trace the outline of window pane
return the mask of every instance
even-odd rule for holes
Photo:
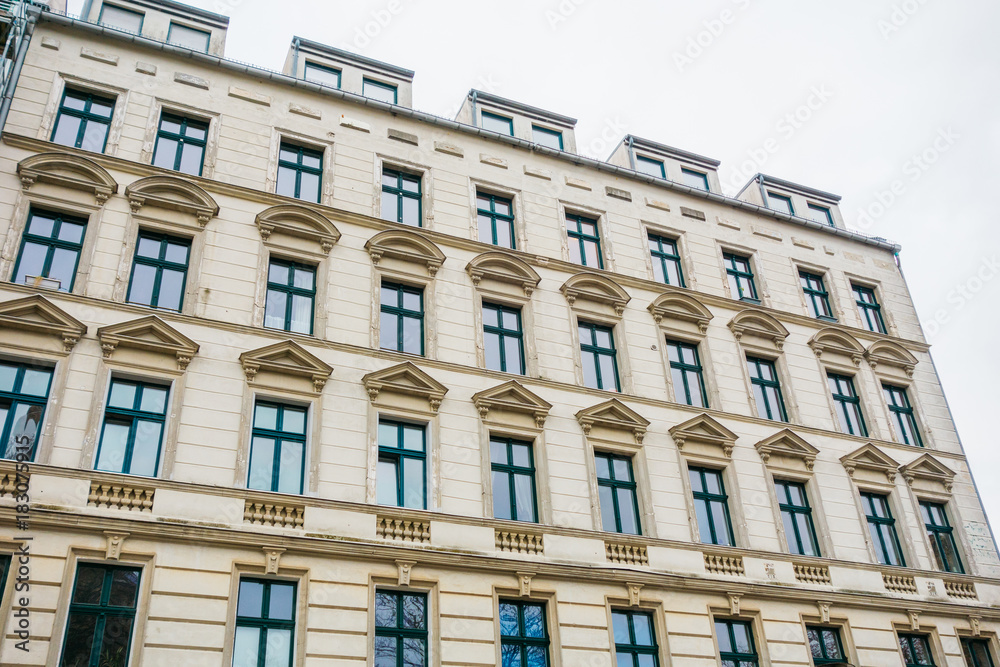
[[[190,143],[186,143],[183,148],[179,171],[186,174],[196,175],[200,175],[202,169],[204,148],[202,146]]]
[[[138,420],[137,422],[131,462],[129,473],[136,475],[151,476],[156,476],[162,426],[162,423],[144,420]]]
[[[801,513],[797,513],[795,519],[798,527],[802,542],[802,553],[805,555],[817,555],[813,546],[814,536],[807,515]]]
[[[289,330],[293,332],[309,334],[312,329],[312,316],[313,302],[312,298],[299,295],[292,295],[292,305],[291,320]]]
[[[70,250],[62,248],[56,248],[53,253],[51,265],[48,274],[48,278],[59,281],[59,289],[63,291],[68,291],[72,285],[76,267],[78,252],[74,250]]]
[[[380,592],[376,594],[375,613],[375,621],[376,627],[396,627],[397,623],[397,596],[393,594],[383,593]]]
[[[505,340],[506,372],[510,373],[523,374],[521,355],[521,344],[519,339],[507,336]]]
[[[290,648],[291,638],[291,630],[270,628],[267,632],[266,649],[266,655],[264,667],[288,667],[291,654]]]
[[[72,599],[73,604],[99,604],[104,580],[104,569],[99,566],[80,566],[78,571]]]
[[[48,395],[49,382],[51,378],[51,371],[45,370],[40,370],[26,369],[23,376],[21,390],[22,394],[33,396],[44,397]]]
[[[139,571],[130,569],[117,569],[112,572],[112,580],[109,593],[108,605],[112,606],[127,607],[135,607],[139,580]]]
[[[305,201],[319,202],[320,198],[320,175],[315,173],[307,172],[300,172],[300,183],[299,198]]]
[[[713,520],[716,526],[717,540],[716,544],[731,545],[731,542],[728,531],[726,518],[725,505],[720,502],[711,502],[712,508]]]
[[[257,618],[262,618],[263,593],[264,585],[262,582],[244,580],[240,582],[237,612],[238,616]]]
[[[279,475],[277,492],[300,494],[302,490],[302,472],[304,443],[292,441],[283,441],[281,447],[281,458],[279,462]]]
[[[418,227],[420,226],[420,203],[419,199],[408,197],[402,197],[402,218],[401,223]]]
[[[63,655],[62,664],[67,665],[86,665],[90,664],[91,655],[98,616],[89,614],[77,613],[71,613],[68,621],[66,639]]]
[[[621,532],[627,534],[638,534],[639,530],[638,518],[635,512],[633,492],[629,489],[621,488],[617,488],[618,503],[621,522]]]
[[[404,667],[424,667],[425,663],[424,656],[424,640],[415,638],[403,638],[403,663]]]
[[[394,460],[386,459],[379,459],[376,472],[377,494],[377,503],[383,505],[398,506],[397,464]]]
[[[381,219],[395,222],[399,221],[398,205],[399,195],[383,191],[381,195]]]
[[[517,520],[528,521],[533,521],[535,517],[533,490],[533,478],[527,475],[518,474],[514,476],[515,492],[517,515]]]
[[[582,352],[582,361],[584,377],[584,382],[585,386],[593,388],[600,388],[597,379],[597,363],[595,354],[588,352]]]
[[[157,140],[152,164],[155,166],[170,169],[174,168],[178,146],[178,141],[169,137],[159,136]]]
[[[492,370],[502,370],[501,362],[500,339],[499,334],[489,332],[485,332],[484,336],[485,358],[486,368]]]
[[[401,351],[414,354],[422,354],[422,320],[411,317],[403,317],[403,345]]]
[[[586,261],[584,262],[587,267],[600,267],[600,264],[597,245],[596,243],[587,241],[588,242],[584,242],[584,249]]]
[[[635,644],[642,646],[650,646],[654,645],[652,628],[649,616],[642,614],[635,614],[632,616],[635,636]]]
[[[602,530],[609,532],[617,532],[617,526],[615,518],[614,505],[614,492],[612,488],[608,486],[599,486],[599,496],[602,519]]]
[[[17,273],[15,277],[14,282],[18,284],[25,284],[25,278],[29,277],[33,278],[41,275],[47,253],[47,247],[42,245],[30,242],[26,242],[23,247],[19,260]],[[68,284],[62,288],[68,290]]]
[[[398,667],[396,656],[397,643],[394,637],[375,636],[375,646],[374,667]]]
[[[141,411],[150,412],[161,414],[165,412],[166,401],[168,393],[166,389],[157,387],[145,386],[142,391],[139,408]]]
[[[118,472],[123,472],[124,461],[129,432],[129,425],[117,423],[106,423],[104,427],[96,469],[105,471]]]
[[[142,14],[106,4],[101,7],[100,19],[100,23],[134,33],[139,34],[143,19]]]
[[[284,292],[273,290],[268,290],[266,297],[264,326],[270,328],[285,329],[285,319],[288,295]]]
[[[404,482],[405,482],[403,505],[405,507],[423,509],[425,505],[424,478],[424,461],[420,459],[415,459],[407,457],[403,461]]]
[[[272,583],[270,586],[270,595],[268,616],[270,619],[291,620],[294,618],[294,586],[289,584],[282,584]]]
[[[509,482],[509,474],[507,473],[493,470],[492,475],[492,485],[494,500],[494,518],[510,520],[514,518],[511,513],[511,509]]]
[[[404,595],[402,598],[402,610],[403,622],[402,627],[408,629],[421,629],[425,627],[425,598],[420,595]]]
[[[166,309],[179,310],[181,302],[184,279],[185,276],[183,272],[168,269],[164,269],[161,274],[160,288],[157,303],[157,307]]]
[[[171,22],[168,34],[168,42],[189,49],[202,52],[208,52],[210,34],[205,32],[177,24]]]
[[[409,291],[404,291],[402,294],[402,307],[409,310],[417,311],[421,311],[421,293],[416,293]]]
[[[700,542],[709,544],[713,543],[708,505],[706,501],[702,500],[695,500],[697,521],[698,519]]]
[[[295,197],[295,191],[296,171],[290,168],[283,166],[279,166],[278,170],[276,188],[276,193],[280,195],[291,197]]]
[[[305,69],[305,80],[336,88],[340,88],[340,72],[311,64],[307,63]]]
[[[620,612],[612,612],[612,618],[614,642],[617,644],[631,644],[631,641],[628,624],[628,615]]]
[[[511,223],[503,220],[497,220],[496,226],[497,244],[498,246],[508,248],[514,248],[514,244],[512,240]]]
[[[84,135],[81,147],[84,150],[103,153],[108,127],[105,123],[92,120],[86,121]]]
[[[271,491],[272,485],[275,440],[268,438],[255,437],[252,441],[248,486],[254,489]]]
[[[237,626],[236,629],[233,662],[233,667],[259,667],[258,652],[259,652],[260,636],[261,629],[254,627]]]
[[[599,355],[599,359],[601,374],[601,388],[610,391],[617,391],[617,379],[615,369],[614,358],[609,355]]]

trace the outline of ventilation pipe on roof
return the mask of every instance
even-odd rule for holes
[[[628,153],[630,168],[632,171],[636,171],[636,163],[634,151],[634,139],[631,134],[627,136],[628,144]]]
[[[473,127],[478,127],[477,108],[477,91],[473,89],[471,99],[472,123]]]
[[[296,36],[293,40],[292,70],[291,74],[294,78],[298,78],[298,64],[300,44],[300,38]]]
[[[760,174],[757,175],[757,180],[761,195],[763,204],[764,207],[769,209],[769,202],[763,182],[763,176]]]

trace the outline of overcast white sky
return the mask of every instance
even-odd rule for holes
[[[626,131],[721,160],[721,177],[727,194],[733,194],[757,170],[838,194],[849,226],[902,243],[901,262],[989,514],[1000,523],[1000,486],[992,476],[1000,467],[995,420],[1000,396],[997,323],[1000,303],[1000,226],[989,198],[997,186],[1000,139],[1000,51],[994,30],[1000,22],[1000,3],[977,0],[841,0],[833,4],[786,0],[716,0],[708,3],[665,0],[507,0],[492,2],[456,0],[189,0],[190,4],[231,16],[226,57],[279,70],[294,34],[414,70],[414,107],[451,118],[465,93],[474,87],[576,118],[579,151],[603,159]],[[70,0],[70,12],[79,11],[82,0]]]

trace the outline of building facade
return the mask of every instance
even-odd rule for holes
[[[227,18],[165,0],[88,0],[82,18],[33,9],[3,134],[0,170],[0,391],[4,450],[0,468],[2,665],[518,665],[533,666],[996,665],[1000,622],[1000,560],[898,263],[899,246],[845,229],[836,195],[760,174],[735,198],[722,195],[715,160],[634,136],[626,136],[605,163],[575,154],[574,119],[473,90],[453,121],[411,109],[413,72],[295,37],[281,73],[224,59]]]

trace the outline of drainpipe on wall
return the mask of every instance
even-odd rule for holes
[[[33,4],[25,6],[26,22],[24,31],[12,69],[11,74],[4,91],[2,100],[0,100],[0,132],[2,132],[10,110],[14,93],[37,20],[44,8]],[[16,28],[12,26],[12,31]]]
[[[758,175],[757,179],[764,208],[769,208],[769,203],[765,188],[763,184],[763,179],[762,175]]]
[[[474,127],[478,127],[477,108],[477,92],[473,89],[471,100],[472,124]]]
[[[632,171],[636,171],[636,163],[634,151],[634,140],[632,135],[628,135],[628,153],[630,168]]]
[[[298,64],[300,44],[300,37],[295,37],[293,41],[293,47],[292,70],[291,74],[294,78],[298,78]]]

